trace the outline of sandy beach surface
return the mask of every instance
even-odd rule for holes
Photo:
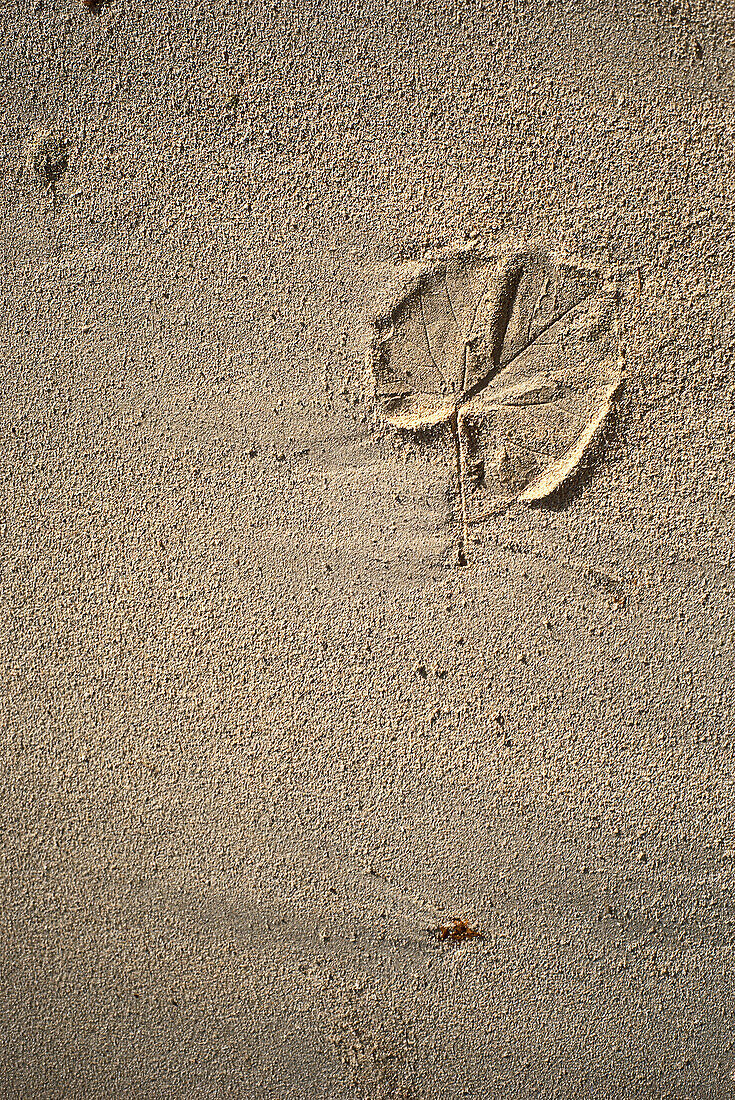
[[[733,232],[735,17],[730,0],[365,3],[80,4],[77,0],[23,0],[0,11],[0,231],[4,301],[0,332],[0,750],[0,1092],[5,1100],[342,1100],[731,1098],[735,1089],[734,941],[735,725],[731,700],[735,622],[735,239]],[[541,500],[520,498],[563,462],[597,415],[571,476]]]

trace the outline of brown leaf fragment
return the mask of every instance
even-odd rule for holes
[[[436,930],[439,942],[461,943],[471,939],[480,939],[484,938],[481,932],[477,929],[471,926],[466,919],[462,918],[452,917],[449,925],[439,925]]]

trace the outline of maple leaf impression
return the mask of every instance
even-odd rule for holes
[[[523,251],[500,258],[466,248],[414,269],[408,287],[375,323],[371,357],[377,399],[386,425],[419,434],[448,430],[453,444],[459,506],[459,562],[465,563],[469,526],[514,500],[533,502],[549,496],[573,472],[608,413],[622,376],[615,320],[616,293],[600,271],[573,265],[543,252]]]

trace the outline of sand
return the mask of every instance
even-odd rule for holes
[[[137,6],[115,0],[92,11],[74,0],[42,0],[0,12],[2,127],[0,208],[5,304],[0,332],[1,422],[2,900],[0,1093],[8,1100],[160,1098],[577,1098],[730,1097],[735,1086],[733,999],[734,723],[730,699],[735,621],[733,428],[735,300],[733,217],[735,21],[729,0],[371,5],[218,4]],[[466,527],[465,565],[457,564],[459,494],[452,446],[388,422],[369,357],[379,311],[411,267],[472,246],[532,248],[608,274],[616,285],[620,386],[556,492],[532,503],[516,499],[534,472],[513,473],[518,423],[539,442],[535,408],[514,411],[504,445],[477,413],[483,455],[461,452],[470,497],[494,476],[509,505]],[[459,920],[482,935],[439,937]],[[582,417],[555,458],[579,443]]]

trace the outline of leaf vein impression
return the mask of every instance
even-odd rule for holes
[[[436,360],[433,352],[431,340],[425,314],[423,299],[423,294],[419,298],[419,305],[421,313],[421,317],[425,335],[428,352],[432,363],[443,384],[444,388],[448,386],[448,381]]]
[[[466,384],[468,345],[468,340],[473,334],[476,326],[481,304],[487,291],[489,280],[489,270],[485,278],[482,289],[478,298],[472,318],[470,327],[463,340],[463,365],[460,389],[460,393],[464,395]]]

